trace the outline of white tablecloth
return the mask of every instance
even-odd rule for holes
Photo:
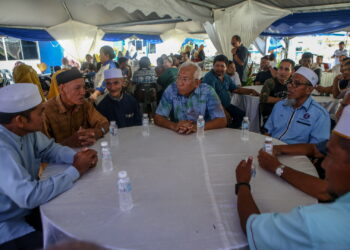
[[[241,142],[239,130],[225,129],[207,131],[204,139],[199,141],[194,134],[187,136],[179,135],[169,130],[152,126],[149,137],[142,137],[141,127],[119,129],[119,145],[112,149],[116,169],[109,173],[104,173],[99,166],[89,172],[76,182],[74,187],[41,207],[44,231],[44,243],[46,247],[61,240],[74,239],[92,241],[111,248],[118,249],[231,249],[247,248],[246,238],[241,230],[236,207],[236,197],[234,192],[235,176],[235,167],[244,156],[256,155],[264,140],[263,135],[251,134],[250,142]],[[316,200],[299,191],[275,176],[259,168],[255,158],[254,163],[257,168],[257,175],[252,181],[252,191],[257,204],[262,212],[286,212],[298,205],[315,204]],[[117,172],[121,170],[127,170],[132,182],[135,207],[128,213],[121,213],[118,207]],[[306,157],[285,157],[280,159],[284,164],[316,176],[316,170]],[[44,178],[58,171],[65,166],[48,166],[44,174]]]
[[[260,117],[259,108],[259,101],[260,103],[259,97],[247,95],[232,94],[231,104],[236,106],[245,111],[250,121],[250,131],[259,133],[260,129],[260,122],[259,115]],[[334,119],[334,116],[339,105],[339,99],[335,99],[329,96],[312,96],[312,98],[320,104],[329,112],[332,119]],[[248,88],[253,89],[260,93],[263,86],[259,85],[260,86],[247,86],[243,88]]]

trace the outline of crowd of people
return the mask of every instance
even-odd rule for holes
[[[258,157],[261,168],[275,174],[295,187],[321,201],[330,203],[297,208],[289,213],[274,213],[260,214],[250,191],[250,185],[252,158],[240,162],[236,169],[236,185],[237,203],[242,229],[246,234],[251,249],[344,249],[350,245],[348,216],[350,197],[350,105],[350,63],[347,57],[341,58],[342,53],[336,52],[335,56],[340,60],[340,75],[336,77],[332,86],[327,88],[319,86],[321,61],[317,61],[315,67],[312,53],[304,53],[298,66],[293,60],[283,59],[278,66],[271,67],[269,56],[261,58],[261,70],[256,76],[255,83],[263,85],[261,93],[242,87],[243,73],[247,64],[248,50],[241,42],[241,38],[236,34],[232,39],[232,61],[224,55],[217,55],[214,59],[212,69],[204,75],[198,62],[203,61],[205,57],[202,45],[195,52],[187,51],[179,55],[162,55],[157,61],[156,67],[152,67],[149,58],[143,57],[139,62],[139,68],[133,73],[126,57],[120,57],[115,61],[115,51],[109,46],[103,46],[100,50],[100,64],[95,66],[89,54],[80,68],[64,66],[57,70],[51,77],[50,87],[46,94],[36,73],[30,66],[23,64],[16,65],[13,73],[16,84],[12,84],[0,89],[0,145],[1,151],[0,174],[0,249],[22,249],[24,245],[32,249],[42,246],[42,235],[39,222],[32,223],[36,208],[72,187],[77,179],[98,163],[97,151],[88,148],[108,132],[110,122],[115,121],[119,128],[142,125],[142,113],[149,113],[155,124],[183,135],[196,133],[196,122],[200,114],[205,118],[205,130],[240,127],[246,112],[231,104],[231,94],[259,96],[263,119],[262,132],[287,144],[275,147],[272,155],[260,150]],[[323,160],[319,178],[298,171],[279,162],[278,156],[282,154],[293,155],[304,155]],[[332,132],[330,114],[312,98],[311,94],[314,89],[331,93],[337,98],[343,98],[337,114],[337,124]],[[45,180],[39,180],[39,170],[42,163],[61,163],[69,165],[66,170]],[[136,94],[145,86],[149,86],[157,106],[154,112],[140,109],[140,101]],[[93,85],[88,87],[87,82],[92,73]],[[77,153],[73,148],[82,148]]]

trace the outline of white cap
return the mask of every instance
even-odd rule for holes
[[[267,137],[266,136],[265,141],[272,142],[272,137]]]
[[[295,74],[299,74],[303,76],[308,80],[309,80],[312,85],[314,86],[316,85],[318,81],[318,77],[316,73],[312,70],[308,68],[304,67],[300,67],[295,73]]]
[[[127,176],[127,172],[125,171],[122,171],[118,172],[118,177],[121,178],[126,178]]]
[[[41,103],[42,101],[38,88],[35,84],[31,83],[19,83],[13,84],[7,86],[0,89],[0,112],[7,113],[16,113],[28,110],[35,107]]]
[[[112,68],[112,69],[105,70],[104,73],[104,79],[122,78],[124,78],[121,70],[116,68]]]
[[[346,139],[350,140],[350,105],[347,105],[343,110],[342,114],[336,126],[333,131],[333,133]]]
[[[103,147],[107,147],[108,146],[108,142],[107,141],[103,141],[99,144]]]

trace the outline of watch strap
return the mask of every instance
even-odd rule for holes
[[[240,186],[242,186],[243,185],[248,186],[249,190],[251,190],[250,184],[246,182],[239,182],[241,183],[236,183],[235,186],[235,193],[237,196]]]

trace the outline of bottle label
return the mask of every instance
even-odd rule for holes
[[[119,192],[131,192],[132,189],[131,184],[130,182],[126,183],[119,183]]]
[[[243,122],[242,125],[242,129],[249,129],[249,124],[247,122]]]
[[[143,126],[148,126],[149,124],[149,119],[147,118],[148,119],[143,119],[143,123],[142,121]]]
[[[117,136],[117,128],[115,127],[110,127],[109,131],[111,135],[115,136],[116,134]]]
[[[197,127],[200,128],[204,127],[205,125],[204,119],[203,121],[197,121]]]
[[[271,153],[273,152],[273,145],[268,143],[267,142],[264,146],[266,152]]]

